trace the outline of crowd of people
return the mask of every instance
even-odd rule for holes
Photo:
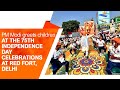
[[[110,74],[111,74],[111,69],[114,65],[115,66],[119,68],[120,68],[120,39],[114,39],[116,38],[120,38],[120,34],[116,32],[114,33],[106,32],[108,33],[102,32],[101,32],[96,35],[95,34],[91,35],[85,34],[81,34],[80,37],[72,37],[60,38],[59,40],[59,44],[58,44],[51,60],[51,63],[53,67],[53,74],[57,74],[55,73],[64,65],[66,70],[66,74],[69,74],[69,63],[66,59],[65,52],[68,51],[70,52],[72,58],[72,56],[77,56],[80,51],[82,51],[83,52],[85,57],[88,58],[89,54],[89,44],[90,46],[88,39],[91,38],[93,42],[93,46],[95,50],[97,50],[100,56],[101,56],[105,53],[107,53],[109,58],[108,64],[106,70],[107,73]],[[106,47],[106,45],[109,45],[109,47]]]

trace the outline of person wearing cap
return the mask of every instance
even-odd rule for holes
[[[108,74],[112,74],[112,70],[115,66],[116,67],[120,69],[120,38],[113,38],[112,41],[112,45],[109,47],[108,52],[109,59],[106,70]]]

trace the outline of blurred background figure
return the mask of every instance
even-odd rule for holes
[[[100,55],[101,57],[102,51],[103,49],[105,53],[106,51],[105,46],[105,42],[102,38],[102,36],[100,36],[98,40],[97,38],[97,43]]]

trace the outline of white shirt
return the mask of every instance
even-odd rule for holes
[[[94,36],[92,35],[87,35],[89,36],[85,35],[87,36],[82,36],[81,39],[81,46],[84,47],[89,47],[89,43],[88,38]]]
[[[98,45],[98,47],[103,47],[105,42],[103,41],[105,40],[101,40],[100,42],[99,38],[97,41]]]
[[[114,24],[111,28],[111,32],[114,33],[115,32],[115,28]]]
[[[74,48],[76,45],[76,43],[73,43]]]
[[[70,44],[71,49],[72,48],[75,48],[76,44],[74,43]]]
[[[58,60],[62,63],[65,62],[65,59],[62,57],[61,56]]]
[[[95,43],[97,40],[96,38],[92,38]]]
[[[76,41],[76,38],[72,39],[75,41]]]
[[[110,37],[106,37],[106,40],[110,40]]]
[[[58,59],[58,58],[61,53],[58,49],[58,51],[56,50],[55,49],[53,56],[54,59]]]
[[[120,45],[116,48],[113,47],[115,46],[110,46],[108,50],[110,53],[110,55],[114,55],[116,57],[120,58]],[[112,59],[110,57],[110,61],[115,62],[116,62],[120,63],[120,60]]]
[[[64,41],[64,42],[65,47],[68,43],[67,41]]]
[[[80,40],[78,40],[76,41],[77,45],[80,45]]]

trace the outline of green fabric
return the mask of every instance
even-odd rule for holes
[[[120,73],[120,68],[116,67],[113,67],[115,68],[112,68],[112,72],[115,73]]]
[[[65,71],[65,66],[63,65],[57,72],[56,74],[59,75],[65,74],[66,70]]]
[[[81,50],[76,50],[76,54],[78,55],[80,51]]]
[[[109,60],[108,54],[106,53],[104,54],[106,62],[110,61]]]

